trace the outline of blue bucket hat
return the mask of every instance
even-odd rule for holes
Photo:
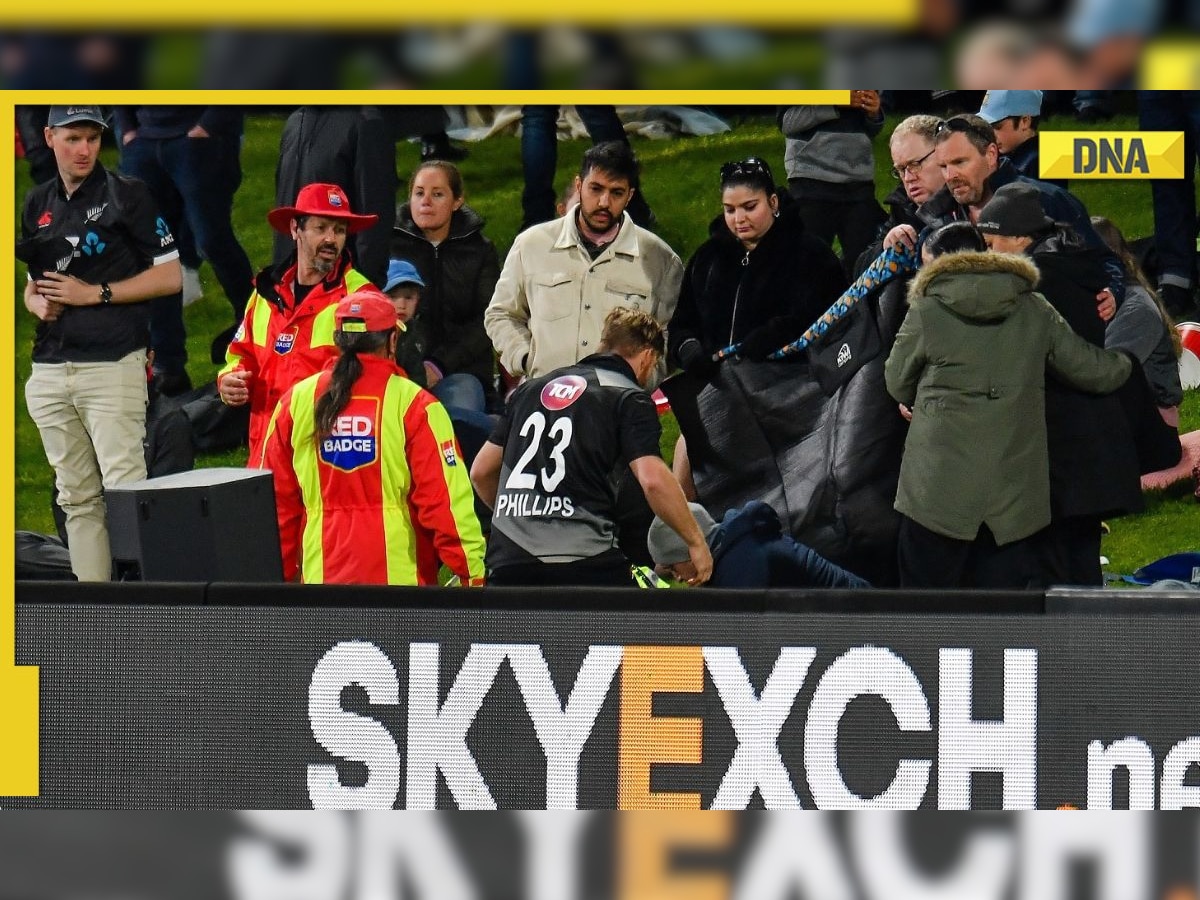
[[[986,92],[978,115],[991,125],[1013,116],[1041,116],[1043,92],[1039,90],[990,90]]]
[[[384,293],[389,292],[398,285],[408,283],[414,283],[423,288],[425,284],[414,264],[404,259],[390,259],[388,268],[386,282],[383,289]]]

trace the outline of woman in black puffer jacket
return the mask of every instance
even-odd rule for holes
[[[483,325],[483,316],[499,276],[499,259],[494,245],[483,233],[484,220],[465,203],[462,176],[452,163],[433,159],[417,167],[409,183],[409,200],[398,207],[391,245],[391,257],[406,259],[414,263],[425,282],[419,313],[429,335],[425,365],[428,386],[444,405],[483,411],[495,407],[494,352]]]
[[[712,374],[712,353],[731,344],[742,343],[744,358],[761,359],[801,335],[848,287],[840,262],[827,244],[805,230],[786,193],[777,191],[768,165],[757,157],[723,165],[720,183],[724,212],[710,224],[710,238],[696,250],[687,264],[678,304],[668,328],[670,362],[700,374]]]

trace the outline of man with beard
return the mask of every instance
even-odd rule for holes
[[[294,206],[277,208],[268,213],[268,221],[276,231],[291,235],[296,251],[287,261],[259,273],[242,322],[227,352],[226,363],[216,379],[221,400],[232,407],[250,403],[249,466],[259,467],[267,425],[277,403],[286,390],[304,378],[320,371],[337,353],[334,343],[334,310],[341,299],[370,282],[352,267],[346,244],[347,236],[371,227],[378,219],[374,215],[355,215],[343,190],[335,184],[314,183],[301,188]]]
[[[1120,260],[1103,242],[1092,227],[1088,211],[1076,197],[1058,186],[1020,175],[1008,159],[1002,159],[993,126],[977,115],[963,114],[946,119],[935,134],[936,158],[947,187],[929,200],[922,211],[933,224],[940,225],[955,221],[978,223],[980,211],[998,189],[1012,183],[1023,184],[1035,189],[1044,214],[1054,221],[1066,224],[1090,247],[1100,251],[1106,277],[1105,288],[1097,295],[1100,317],[1108,322],[1124,295],[1125,269]]]
[[[619,305],[647,312],[664,327],[671,318],[679,293],[683,269],[679,256],[660,238],[633,222],[626,209],[638,187],[639,166],[630,146],[611,140],[586,150],[577,179],[578,201],[562,218],[533,226],[516,236],[485,315],[485,326],[506,371],[516,376],[538,377],[596,352],[606,314]],[[666,372],[661,363],[652,385]]]
[[[599,351],[604,322],[611,311],[621,306],[648,314],[664,328],[672,317],[680,292],[684,266],[676,253],[659,237],[633,222],[627,208],[639,185],[639,163],[628,143],[608,140],[586,150],[575,182],[577,199],[562,218],[534,225],[517,235],[505,261],[484,318],[485,328],[507,373],[527,380],[573,364]],[[637,564],[651,563],[644,537],[654,516],[630,470],[626,466],[617,473],[620,480],[615,516],[623,552]],[[667,373],[661,356],[646,385],[652,389]]]

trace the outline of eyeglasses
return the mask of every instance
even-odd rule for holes
[[[936,147],[918,159],[913,160],[898,166],[893,166],[890,170],[891,175],[898,180],[902,180],[904,174],[914,175],[918,173],[924,162],[935,152]]]
[[[726,162],[721,166],[719,175],[721,183],[725,183],[733,178],[738,177],[757,175],[763,175],[771,181],[771,170],[765,161],[756,157],[750,157],[741,161]]]
[[[989,125],[982,125],[964,116],[954,116],[939,123],[934,133],[935,139],[945,131],[972,134],[989,143],[995,143],[995,136],[994,129]]]

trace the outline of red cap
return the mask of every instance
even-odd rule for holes
[[[295,205],[276,208],[268,213],[267,218],[273,229],[284,234],[290,234],[290,220],[300,216],[312,215],[343,220],[347,223],[347,232],[351,234],[362,231],[374,225],[379,220],[376,214],[358,215],[351,212],[349,201],[344,191],[337,184],[311,183],[300,189]]]
[[[396,311],[391,301],[374,287],[352,293],[338,303],[335,313],[335,323],[339,331],[351,333],[384,332],[395,329],[398,322]]]

